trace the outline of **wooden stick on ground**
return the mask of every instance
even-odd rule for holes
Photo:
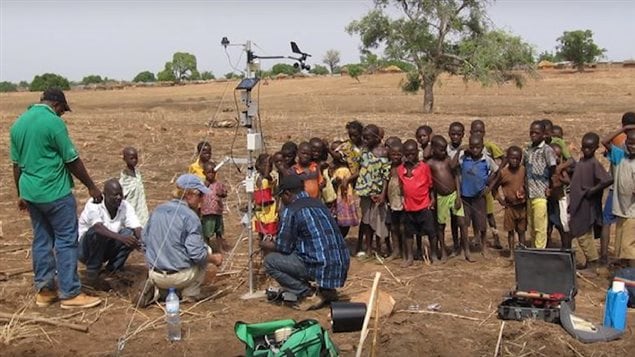
[[[38,322],[71,329],[78,331],[84,332],[88,332],[89,326],[55,320],[48,318],[26,315],[22,315],[0,312],[0,319],[27,321]]]
[[[496,346],[494,354],[494,357],[498,357],[501,345],[502,340],[503,330],[505,325],[505,321],[502,321],[500,329]]]
[[[30,249],[31,247],[31,245],[25,245],[21,246],[17,246],[5,249],[0,251],[0,254],[9,253],[23,250]]]
[[[569,342],[562,338],[558,338],[561,339],[559,340],[565,343],[576,355],[576,356],[580,357],[584,357],[584,355],[572,346]]]
[[[375,254],[376,258],[388,272],[391,276],[397,283],[402,284],[402,281],[396,276],[393,273],[388,267],[385,263],[383,257],[382,259],[376,251]]]
[[[23,268],[10,271],[1,271],[0,274],[0,281],[8,280],[10,278],[14,276],[19,275],[25,273],[32,272],[32,267],[27,267],[29,268]]]
[[[576,272],[576,276],[581,279],[587,283],[588,283],[598,289],[603,291],[605,290],[607,290],[600,287],[592,281],[584,276],[579,272]]]
[[[364,342],[367,336],[368,330],[367,332],[369,322],[373,309],[376,297],[378,285],[381,276],[381,272],[376,272],[372,287],[371,292],[367,306],[366,313],[364,320],[356,353],[356,357],[360,357],[362,352]]]
[[[421,310],[398,310],[397,312],[413,313],[426,314],[439,315],[452,317],[462,319],[473,321],[482,321],[479,319],[467,316],[452,313],[442,312],[433,311]]]

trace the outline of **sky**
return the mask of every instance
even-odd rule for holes
[[[243,44],[248,40],[254,42],[253,51],[260,56],[291,55],[289,41],[295,41],[302,51],[312,54],[308,64],[321,64],[324,53],[331,48],[341,52],[341,63],[359,62],[359,38],[345,32],[345,26],[374,8],[371,0],[343,0],[197,1],[88,0],[60,1],[0,0],[0,81],[31,81],[35,75],[50,72],[61,74],[70,80],[79,81],[86,75],[96,74],[122,80],[130,80],[139,72],[149,70],[155,73],[161,70],[174,52],[188,52],[196,55],[199,71],[211,70],[218,78],[234,68],[245,69],[245,58],[240,46],[229,46],[226,51],[219,43],[225,35],[232,44]],[[635,43],[632,24],[635,17],[635,0],[499,0],[489,7],[488,13],[495,26],[520,36],[538,51],[554,50],[557,38],[566,30],[592,29],[596,43],[607,50],[605,54],[608,60],[635,59]],[[267,68],[278,62],[262,60],[262,67]]]

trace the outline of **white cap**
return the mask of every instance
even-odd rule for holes
[[[615,279],[612,283],[612,291],[617,292],[621,291],[625,291],[625,282],[616,280]]]

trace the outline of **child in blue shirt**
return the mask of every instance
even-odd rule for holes
[[[477,135],[472,135],[469,140],[469,148],[460,155],[458,159],[461,174],[460,178],[461,192],[461,197],[463,201],[467,227],[472,222],[475,240],[483,256],[484,241],[487,225],[487,216],[485,195],[489,192],[488,184],[498,170],[498,166],[494,160],[483,152],[484,147],[483,138]]]

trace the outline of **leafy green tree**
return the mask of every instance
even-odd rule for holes
[[[375,73],[381,67],[379,56],[366,49],[362,49],[360,59],[361,64],[365,69],[369,73]]]
[[[18,90],[18,86],[15,84],[11,82],[6,81],[2,81],[1,83],[0,81],[0,92],[15,92]]]
[[[19,88],[27,89],[29,88],[29,84],[28,82],[23,80],[24,81],[20,81],[18,85]]]
[[[360,82],[359,77],[360,75],[364,73],[364,68],[362,65],[356,64],[349,64],[351,65],[346,65],[346,70],[347,68],[348,75],[357,80],[357,82]]]
[[[85,85],[94,84],[104,83],[106,81],[99,75],[89,75],[87,76],[86,76],[82,79],[81,84]]]
[[[155,74],[149,71],[143,71],[139,73],[134,77],[133,82],[145,82],[143,83],[151,82],[155,82],[156,80]]]
[[[499,31],[489,36],[488,21],[486,11],[487,0],[375,0],[375,8],[358,20],[351,22],[346,29],[349,34],[359,34],[362,44],[362,49],[366,51],[382,47],[387,58],[414,64],[416,70],[407,75],[403,90],[424,89],[423,112],[432,112],[434,105],[434,85],[441,74],[445,72],[462,76],[466,80],[477,80],[486,84],[494,82],[499,84],[508,80],[514,80],[517,85],[522,85],[521,74],[511,71],[519,67],[531,72],[530,62],[526,56],[531,47],[518,38]],[[519,51],[522,53],[499,53],[495,51]],[[401,12],[402,17],[394,18],[393,14]]]
[[[214,80],[215,78],[214,74],[210,71],[205,71],[201,72],[200,78],[203,80]]]
[[[309,72],[316,75],[326,75],[330,73],[328,68],[324,66],[318,65],[317,64],[313,66]]]
[[[199,74],[197,70],[197,64],[196,57],[192,54],[184,52],[177,52],[173,54],[172,63],[172,69],[174,73],[174,76],[178,81],[183,80],[188,80],[195,79]]]
[[[174,73],[173,68],[172,62],[166,62],[163,70],[158,73],[157,76],[157,80],[160,81],[164,81],[166,82],[171,81],[173,82],[177,80]]]
[[[292,75],[299,72],[300,70],[292,65],[284,63],[280,63],[273,65],[273,66],[271,70],[272,75],[277,75],[283,73],[283,74]]]
[[[29,87],[29,91],[43,91],[49,88],[53,87],[57,87],[64,90],[70,90],[70,83],[66,78],[54,73],[45,73],[41,75],[36,75],[32,81]]]
[[[593,42],[593,34],[591,30],[577,30],[575,31],[565,31],[562,36],[557,39],[559,43],[557,46],[557,55],[566,60],[573,62],[578,71],[583,71],[586,63],[592,63],[602,56],[606,50],[599,47]]]
[[[323,58],[322,62],[328,66],[330,71],[330,73],[334,73],[335,69],[338,65],[340,62],[340,52],[336,50],[332,49],[326,51],[326,53]]]
[[[229,72],[224,75],[224,76],[227,80],[228,79],[238,78],[238,75],[233,72]]]

